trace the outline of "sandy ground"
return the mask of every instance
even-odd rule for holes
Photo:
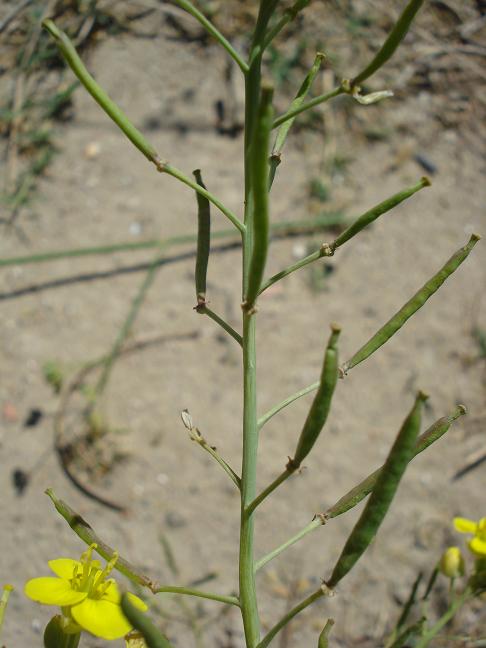
[[[129,454],[91,487],[130,509],[122,515],[88,499],[66,479],[53,450],[52,422],[59,401],[43,378],[42,365],[55,359],[70,374],[86,361],[103,355],[112,343],[145,273],[121,270],[150,260],[155,252],[146,251],[2,269],[1,276],[1,469],[2,580],[15,585],[2,640],[8,648],[40,646],[41,632],[52,611],[25,599],[21,590],[27,578],[48,573],[47,559],[81,554],[83,544],[56,513],[43,491],[49,486],[92,524],[103,539],[164,584],[188,583],[215,574],[215,581],[201,586],[230,594],[237,586],[238,495],[219,467],[190,440],[178,417],[188,407],[198,428],[232,465],[238,467],[241,447],[241,368],[239,348],[209,320],[194,313],[193,258],[161,267],[132,333],[134,339],[157,334],[198,334],[192,338],[164,342],[118,360],[103,406],[117,445]],[[477,519],[485,514],[485,465],[454,482],[451,477],[484,445],[485,369],[470,331],[485,322],[486,247],[480,242],[471,257],[394,339],[339,383],[327,428],[301,474],[292,478],[257,511],[256,550],[258,557],[284,541],[381,463],[419,387],[430,394],[425,426],[463,402],[470,412],[440,442],[413,462],[377,539],[360,563],[338,588],[338,595],[307,610],[275,646],[313,646],[327,616],[335,617],[334,646],[379,645],[420,569],[428,573],[446,545],[463,541],[451,529],[454,514]],[[311,289],[311,271],[304,270],[289,277],[262,298],[258,318],[258,396],[260,412],[317,379],[330,321],[342,324],[341,354],[345,360],[467,240],[472,231],[485,234],[483,160],[454,130],[428,129],[421,116],[422,96],[410,96],[405,105],[389,102],[389,113],[378,113],[391,128],[403,110],[417,123],[416,137],[408,137],[412,151],[425,151],[439,168],[432,185],[347,244],[328,262],[334,270],[320,290]],[[0,256],[194,233],[195,200],[192,192],[168,177],[158,175],[81,90],[75,94],[75,120],[58,130],[61,151],[44,183],[35,211],[21,223],[23,238],[6,231],[0,241]],[[176,42],[167,27],[155,41],[126,36],[101,43],[89,61],[99,81],[139,126],[151,122],[150,139],[165,158],[188,173],[201,167],[207,186],[237,213],[241,213],[242,141],[215,134],[213,99],[224,97],[222,56],[218,48]],[[328,575],[361,506],[308,536],[258,575],[262,621],[266,628]],[[344,153],[352,158],[343,183],[335,185],[333,197],[352,217],[424,174],[411,155],[400,157],[396,138],[368,145],[347,139]],[[308,218],[308,179],[323,156],[320,135],[292,136],[274,187],[273,220]],[[187,619],[210,620],[201,646],[243,647],[241,624],[235,608],[213,623],[219,604],[190,602],[190,612],[159,596],[163,610],[184,622],[160,620],[175,646],[197,646]],[[258,484],[263,487],[280,472],[292,450],[310,402],[306,396],[267,424],[261,436]],[[209,294],[212,307],[239,329],[240,252],[216,253],[209,263]],[[271,249],[267,273],[276,272],[333,234],[275,242]],[[465,610],[456,626],[467,634],[486,634],[484,607]],[[30,472],[30,482],[21,496],[13,488],[12,473],[17,468]],[[160,541],[161,534],[171,543],[180,574],[172,575]],[[23,426],[29,412],[37,407],[44,415],[36,427]],[[214,210],[214,229],[227,228],[224,217]],[[85,638],[83,646],[102,646],[102,641]],[[85,155],[89,144],[95,144],[96,156]],[[170,254],[193,249],[188,246],[171,250]]]

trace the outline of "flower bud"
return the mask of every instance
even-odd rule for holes
[[[80,637],[80,632],[73,632],[74,628],[70,628],[69,620],[60,615],[56,615],[50,620],[45,629],[44,636],[44,648],[77,648]]]
[[[454,546],[447,549],[442,556],[439,565],[440,571],[447,577],[452,579],[464,575],[464,559],[459,547]]]

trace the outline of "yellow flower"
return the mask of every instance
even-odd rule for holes
[[[464,559],[460,550],[459,547],[453,546],[447,549],[442,556],[439,565],[440,571],[447,577],[452,579],[464,575]]]
[[[468,542],[469,549],[477,556],[482,557],[486,557],[486,517],[482,518],[477,522],[465,518],[457,517],[454,520],[454,525],[456,530],[462,533],[472,534],[474,537],[470,540]]]
[[[120,603],[121,596],[117,585],[113,578],[107,578],[114,567],[118,558],[116,553],[103,570],[99,561],[91,558],[96,545],[92,544],[87,551],[82,554],[80,561],[67,558],[54,559],[48,562],[50,568],[58,577],[45,577],[30,579],[25,586],[25,594],[33,600],[44,604],[60,606],[69,627],[69,632],[74,633],[85,630],[99,637],[110,640],[119,638],[127,634],[132,627],[123,614]],[[140,609],[145,611],[147,607],[145,603],[133,594],[129,594],[131,602]]]

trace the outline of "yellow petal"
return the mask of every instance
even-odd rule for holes
[[[73,579],[74,570],[77,565],[78,569],[78,573],[82,573],[82,564],[78,561],[68,558],[62,558],[48,561],[48,564],[51,570],[60,578],[67,580]]]
[[[465,518],[457,517],[453,519],[454,525],[456,530],[462,533],[475,533],[477,528],[477,524],[473,521]]]
[[[40,578],[35,578],[27,582],[24,589],[26,595],[33,600],[41,603],[50,605],[69,606],[77,604],[87,597],[87,593],[73,590],[67,580],[51,577],[42,577]]]
[[[118,588],[117,584],[113,579],[106,591],[101,598],[102,600],[106,600],[116,604],[120,604],[121,599],[121,595]]]
[[[486,540],[483,540],[478,537],[475,537],[469,541],[468,544],[469,547],[474,554],[481,557],[486,557]]]
[[[106,600],[120,605],[121,595],[119,591],[117,583],[113,580],[105,593],[102,597],[102,600]],[[148,607],[145,602],[135,595],[129,592],[127,594],[130,601],[135,607],[142,611],[146,611]]]
[[[75,621],[84,629],[96,636],[109,640],[113,640],[122,637],[130,631],[132,627],[123,614],[120,606],[107,600],[86,598],[85,600],[71,608],[71,613]]]
[[[148,607],[146,603],[137,596],[129,592],[128,591],[127,595],[130,602],[133,606],[142,611],[147,611]]]

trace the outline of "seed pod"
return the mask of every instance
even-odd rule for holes
[[[347,493],[325,513],[327,518],[334,518],[346,512],[355,506],[365,498],[373,489],[383,468],[383,466],[376,470]],[[426,449],[446,433],[455,420],[466,413],[466,408],[462,405],[458,405],[450,415],[439,419],[430,426],[424,433],[420,435],[416,442],[412,459]]]
[[[295,117],[284,122],[278,130],[275,142],[270,159],[269,188],[273,187],[272,186],[276,170],[280,163],[281,153],[289,131],[295,119]],[[310,89],[315,78],[320,69],[322,62],[325,57],[324,53],[318,52],[315,57],[313,65],[305,78],[289,108],[289,111],[301,106]]]
[[[319,387],[312,404],[300,435],[294,457],[289,462],[288,468],[295,470],[299,467],[301,463],[309,453],[317,440],[326,422],[329,412],[332,398],[338,377],[338,358],[337,343],[340,332],[340,328],[335,325],[331,325],[332,330],[325,353],[324,358]]]
[[[197,304],[200,306],[206,304],[206,281],[210,247],[210,204],[207,198],[196,192],[198,208],[198,227],[197,248],[195,272],[195,280]],[[193,173],[198,184],[205,189],[206,189],[202,179],[200,170],[196,169]]]
[[[389,60],[407,33],[410,26],[416,14],[425,0],[410,0],[384,43],[369,65],[352,80],[351,86],[355,86],[368,78]]]
[[[335,622],[331,617],[327,621],[319,637],[318,644],[318,648],[328,648],[329,644],[328,639],[329,634]]]
[[[132,143],[152,162],[157,163],[159,157],[156,151],[148,142],[139,130],[132,124],[128,118],[119,107],[98,84],[95,80],[89,73],[80,58],[74,46],[66,34],[58,28],[52,20],[47,19],[42,22],[43,26],[55,40],[57,46],[74,73],[94,99],[123,132]]]
[[[123,593],[121,600],[121,607],[125,616],[135,629],[139,631],[143,636],[146,642],[148,648],[174,648],[168,640],[155,626],[146,614],[145,614],[132,605],[126,593]]]
[[[423,392],[419,392],[412,409],[405,420],[385,462],[372,493],[363,512],[351,533],[334,568],[330,579],[326,584],[332,588],[350,571],[374,538],[390,506],[407,465],[413,456],[415,444],[420,428],[422,406],[427,397]]]
[[[248,282],[244,302],[244,308],[250,311],[253,307],[261,285],[266,261],[268,247],[269,219],[268,172],[269,139],[272,126],[273,110],[272,105],[273,87],[269,85],[262,85],[262,91],[259,109],[250,154],[250,168],[253,204],[252,223],[248,223],[250,239],[252,243],[248,274]]]
[[[383,214],[391,210],[399,204],[410,197],[423,188],[430,186],[430,182],[427,177],[423,177],[420,182],[391,196],[363,214],[333,241],[330,246],[332,251],[339,247]]]
[[[457,251],[435,275],[425,283],[423,287],[382,327],[343,365],[341,369],[343,374],[367,358],[390,339],[405,323],[413,314],[423,306],[426,302],[440,287],[445,281],[462,263],[467,257],[475,245],[481,239],[479,235],[473,234],[468,243]]]

